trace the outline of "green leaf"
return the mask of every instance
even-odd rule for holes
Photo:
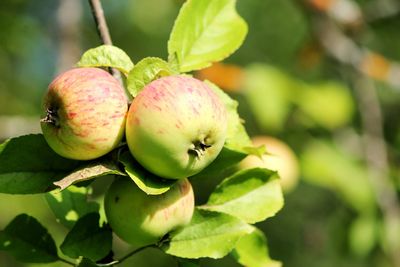
[[[104,158],[99,160],[93,161],[86,163],[82,166],[75,170],[71,173],[64,177],[60,180],[53,184],[59,187],[63,190],[69,186],[76,183],[93,179],[99,177],[112,174],[125,176],[126,174],[120,171],[117,165],[113,162]]]
[[[121,163],[125,166],[125,170],[129,176],[136,184],[142,191],[149,195],[158,195],[166,192],[175,184],[176,180],[164,179],[153,174],[144,169],[132,156],[129,151],[127,151],[120,155],[120,159]]]
[[[241,238],[234,249],[231,254],[236,260],[236,261],[244,266],[251,267],[279,267],[283,265],[280,262],[272,260],[269,256],[267,242],[264,233],[256,228],[255,227],[253,232]]]
[[[230,149],[225,146],[224,146],[219,154],[215,160],[208,166],[199,173],[191,177],[192,178],[196,179],[202,177],[207,178],[209,177],[213,177],[217,176],[225,171],[242,160],[248,155],[245,153]]]
[[[247,26],[245,22],[237,13],[235,9],[236,0],[216,0],[212,1],[196,0],[188,0],[182,7],[173,27],[168,44],[168,51],[170,58],[175,58],[179,65],[180,72],[187,72],[203,68],[209,66],[212,62],[219,61],[227,57],[235,51],[242,43],[247,33]]]
[[[8,252],[14,256],[19,261],[33,263],[46,263],[53,262],[58,260],[57,249],[54,241],[46,229],[34,218],[25,214],[21,214],[14,218],[6,227],[3,231],[0,231],[0,249]]]
[[[0,193],[17,194],[27,194],[42,193],[48,191],[53,185],[52,183],[60,178],[78,166],[79,162],[63,158],[54,152],[47,144],[44,138],[40,133],[36,135],[28,135],[10,139],[0,145]]]
[[[178,267],[199,267],[200,265],[200,263],[198,259],[189,259],[181,258],[177,258],[178,263]]]
[[[283,197],[278,175],[276,172],[261,168],[253,168],[240,171],[222,181],[211,195],[206,205],[201,207],[211,210],[222,212],[238,217],[248,223],[257,223],[275,215],[283,206]]]
[[[244,235],[252,231],[252,227],[235,217],[222,213],[204,210],[200,209],[196,209],[190,224],[179,231],[171,233],[171,239],[169,243],[165,244],[162,248],[167,254],[185,258],[193,258],[208,257],[216,259],[221,258],[228,254],[235,246],[238,240]]]
[[[79,219],[71,230],[67,235],[60,247],[64,254],[73,258],[84,257],[94,261],[99,260],[107,256],[111,249],[112,239],[112,234],[111,230],[108,226],[100,227],[99,224],[100,215],[97,213],[89,213]]]
[[[55,215],[58,221],[68,228],[72,228],[75,223],[79,218],[88,213],[93,212],[99,212],[99,204],[95,202],[88,202],[87,198],[89,189],[85,187],[70,186],[65,190],[62,191],[58,190],[54,190],[46,194],[45,197],[51,209]]]
[[[128,55],[121,49],[117,47],[110,45],[103,45],[87,50],[82,56],[80,60],[77,64],[77,66],[82,67],[109,67],[117,69],[126,75],[130,72],[134,65]]]
[[[248,147],[244,147],[244,150],[248,152],[246,153],[249,155],[253,155],[259,157],[257,158],[262,158],[263,155],[268,154],[269,154],[267,150],[265,145],[261,145],[261,146],[254,147],[256,146]]]
[[[163,60],[159,58],[153,57],[149,57],[143,59],[135,65],[135,66],[130,72],[127,79],[127,89],[134,98],[141,90],[141,89],[152,81],[162,77],[171,75],[175,73],[171,68],[169,64]]]

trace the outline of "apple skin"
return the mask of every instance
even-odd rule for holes
[[[165,235],[170,232],[189,223],[192,217],[194,209],[194,196],[191,184],[187,179],[180,180],[168,191],[160,195],[148,195],[138,188],[131,179],[121,178],[114,181],[107,192],[105,196],[104,208],[108,222],[115,233],[122,239],[135,246],[143,246],[156,243]]]
[[[283,191],[287,193],[293,190],[297,185],[299,178],[299,165],[298,160],[295,154],[290,147],[280,140],[270,136],[256,136],[252,138],[253,145],[258,146],[265,145],[268,154],[263,155],[261,160],[258,156],[251,155],[245,158],[239,165],[241,169],[258,167],[265,168],[272,170],[277,171],[280,176],[280,181]]]
[[[208,85],[192,77],[181,75],[162,77],[150,83],[141,91],[133,101],[128,112],[126,130],[126,137],[129,150],[139,163],[149,171],[163,178],[180,179],[191,176],[199,172],[207,166],[217,157],[223,146],[226,138],[227,118],[225,106]]]
[[[107,72],[98,68],[75,68],[67,71],[61,74],[52,81],[43,100],[43,112],[41,122],[41,126],[44,137],[51,148],[60,155],[67,158],[79,160],[88,160],[97,158],[106,154],[116,147],[120,142],[123,136],[125,128],[126,115],[128,107],[128,101],[124,89],[116,79]]]

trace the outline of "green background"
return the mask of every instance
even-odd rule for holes
[[[390,248],[383,235],[382,216],[374,199],[370,201],[370,181],[367,176],[368,166],[362,153],[361,137],[362,125],[358,102],[354,92],[352,76],[356,72],[331,58],[321,47],[315,34],[315,25],[322,14],[310,8],[306,1],[284,0],[238,0],[237,9],[249,25],[249,33],[242,47],[226,61],[244,68],[248,76],[260,81],[258,85],[242,85],[254,89],[255,97],[246,91],[231,94],[240,102],[239,113],[245,120],[249,135],[274,135],[289,144],[301,161],[301,178],[297,188],[285,196],[285,207],[274,217],[257,225],[267,234],[271,258],[282,261],[286,267],[390,266]],[[40,103],[48,84],[57,73],[71,67],[84,51],[100,44],[87,1],[70,1],[69,6],[61,8],[67,1],[43,0],[39,1],[17,0],[1,0],[0,5],[0,139],[20,134],[39,131]],[[114,44],[126,51],[135,63],[147,56],[167,57],[167,40],[175,18],[183,1],[175,0],[104,0],[103,5]],[[357,2],[366,16],[364,27],[343,30],[361,46],[378,52],[394,61],[400,60],[400,17],[397,13],[378,19],[368,20],[373,0]],[[384,82],[374,82],[383,111],[385,141],[388,147],[390,179],[399,196],[399,126],[398,119],[400,99],[399,89]],[[59,246],[67,230],[57,223],[42,195],[15,196],[0,194],[0,229],[4,228],[13,217],[22,212],[35,216],[47,227]],[[148,249],[126,261],[122,266],[177,266],[174,259],[154,249]],[[0,266],[67,266],[63,263],[43,265],[18,263],[11,257],[0,251]],[[207,193],[218,182],[210,177],[198,188],[197,205],[205,202]],[[104,176],[94,184],[94,198],[100,202],[102,195],[112,178]],[[238,266],[230,256],[220,260],[202,260],[202,266]],[[120,256],[130,249],[127,245],[116,240]],[[322,85],[332,82],[338,85],[327,94]],[[367,223],[355,229],[355,219],[366,218]],[[389,229],[389,235],[400,237],[400,231]],[[271,112],[268,105],[275,105]]]

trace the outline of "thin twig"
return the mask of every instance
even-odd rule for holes
[[[112,41],[108,27],[106,21],[104,14],[104,12],[100,0],[89,0],[90,5],[93,16],[94,19],[97,27],[97,31],[100,38],[103,44],[108,45],[112,45]],[[113,68],[111,68],[110,73],[122,84],[123,84],[120,72],[117,70]]]
[[[94,17],[97,28],[98,33],[103,43],[104,44],[108,45],[112,45],[112,41],[111,38],[105,18],[103,9],[100,0],[89,0],[93,16]]]
[[[373,22],[377,20],[389,18],[396,16],[400,13],[400,3],[396,0],[381,0],[379,1],[371,1],[366,3],[364,10],[365,18],[367,22]]]
[[[58,257],[58,260],[62,262],[71,266],[75,266],[75,264],[71,262],[60,257]]]
[[[140,252],[145,249],[152,247],[157,247],[156,245],[152,244],[150,245],[144,246],[136,249],[126,255],[120,259],[118,260],[117,261],[118,264],[121,263],[127,259],[135,254],[136,254]]]
[[[383,117],[379,101],[374,83],[368,78],[362,75],[358,75],[355,79],[354,89],[358,100],[360,114],[364,131],[363,136],[363,141],[366,160],[368,164],[369,174],[370,181],[374,188],[378,205],[382,211],[385,225],[387,229],[390,228],[392,223],[400,223],[400,211],[398,199],[394,184],[389,177],[389,163],[386,143],[384,142],[383,123]],[[392,243],[389,239],[391,256],[394,266],[400,267],[400,255],[398,249],[397,239]]]
[[[103,267],[114,266],[114,265],[122,263],[124,261],[135,254],[136,254],[147,248],[152,247],[157,247],[157,245],[152,244],[150,245],[144,246],[136,249],[121,258],[122,259],[111,261],[113,262],[105,263],[97,263],[97,266]]]
[[[352,39],[344,34],[344,33],[331,19],[325,18],[316,19],[314,24],[315,24],[316,33],[319,40],[326,52],[338,61],[343,64],[351,66],[361,73],[370,77],[387,83],[395,88],[400,88],[400,64],[397,62],[386,58],[382,55],[367,48],[359,45]]]

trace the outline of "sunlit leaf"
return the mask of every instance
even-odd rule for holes
[[[168,52],[170,56],[176,58],[181,72],[187,72],[209,66],[212,62],[219,61],[225,58],[234,52],[242,43],[247,33],[247,26],[243,19],[238,15],[235,9],[236,0],[215,0],[211,1],[195,0],[188,0],[182,7],[173,27],[168,44]]]
[[[45,195],[48,204],[55,215],[58,221],[68,228],[71,228],[79,218],[86,214],[91,212],[95,212],[99,211],[99,204],[95,202],[89,202],[87,198],[89,189],[85,187],[79,187],[71,186],[66,189],[62,191],[57,189],[50,192]]]
[[[277,173],[266,169],[258,168],[248,169],[238,172],[222,181],[211,195],[207,203],[203,207],[209,210],[224,212],[237,217],[248,223],[257,223],[275,215],[283,206],[283,197],[278,175]]]
[[[233,250],[231,254],[236,260],[238,262],[244,266],[251,267],[281,267],[282,265],[280,262],[272,260],[269,256],[267,241],[264,233],[256,228],[255,227],[253,232],[242,237],[236,245],[235,249]]]
[[[166,76],[170,75],[175,73],[171,68],[168,63],[163,60],[159,58],[153,57],[148,57],[138,62],[135,66],[130,72],[127,79],[127,86],[128,90],[134,98],[141,90],[145,86],[154,80]]]
[[[82,56],[80,60],[77,64],[77,66],[82,67],[110,67],[115,68],[119,70],[127,76],[130,71],[134,66],[128,55],[121,49],[117,47],[110,45],[101,45],[101,46],[87,50]]]
[[[252,231],[252,227],[238,219],[227,214],[199,209],[196,209],[190,224],[181,230],[178,231],[171,234],[171,239],[162,249],[168,254],[185,258],[195,258],[208,257],[217,259],[226,255],[233,249],[240,238],[244,235]]]

